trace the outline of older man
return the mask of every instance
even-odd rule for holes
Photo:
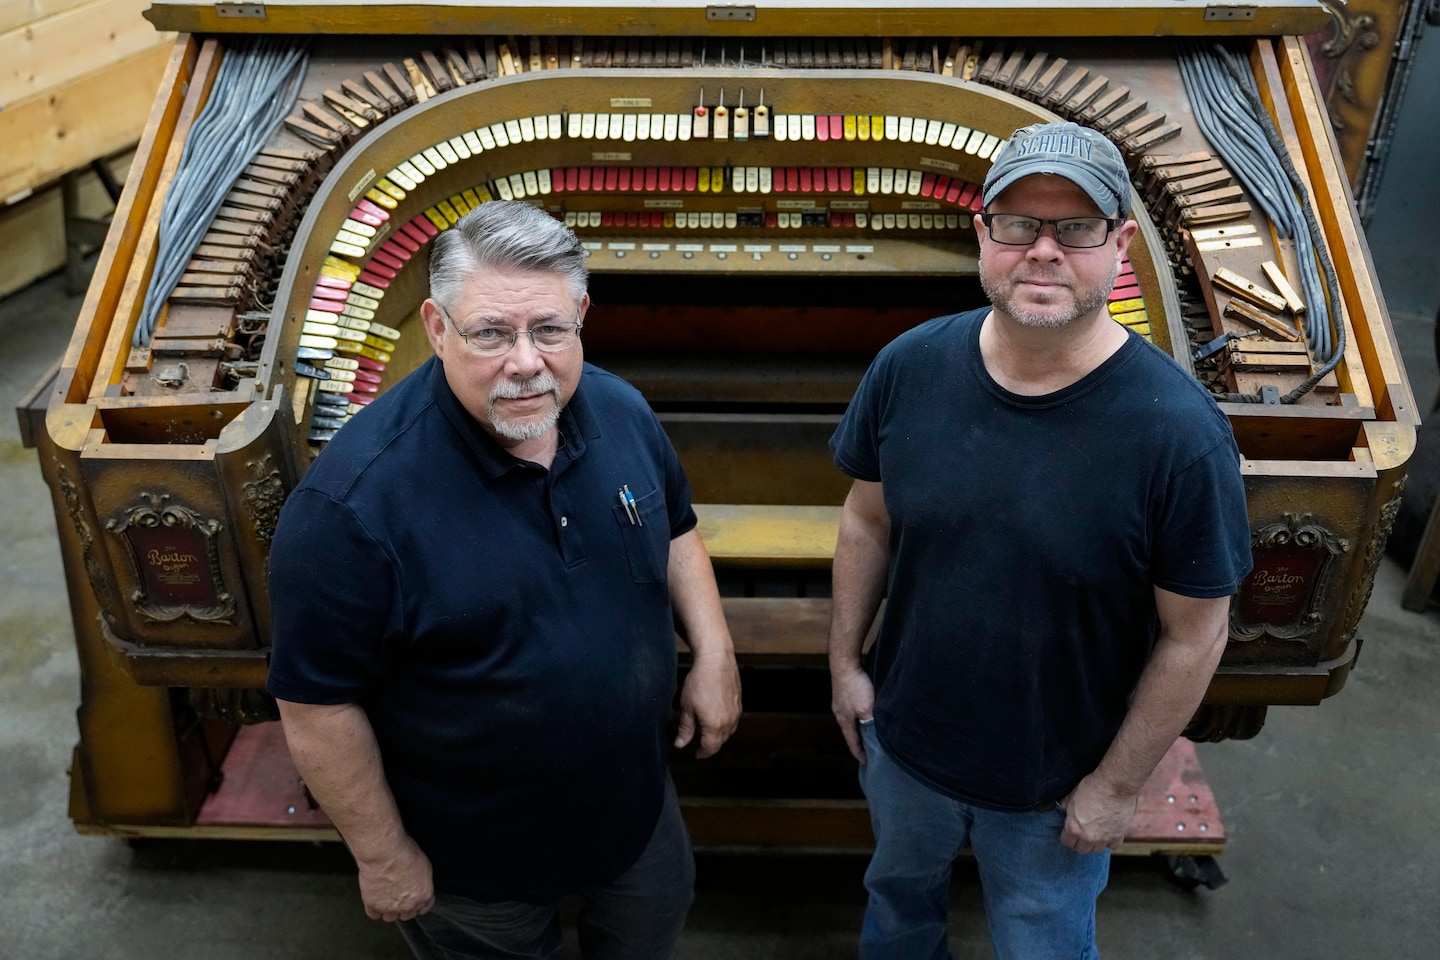
[[[1229,600],[1250,565],[1249,535],[1237,449],[1228,423],[1202,387],[1167,356],[1109,318],[1106,302],[1137,224],[1128,218],[1131,190],[1119,150],[1095,131],[1062,122],[1019,129],[998,156],[984,184],[985,212],[976,217],[981,281],[992,307],[935,319],[899,337],[875,359],[831,443],[837,465],[856,480],[844,506],[835,561],[831,659],[834,712],[860,768],[878,845],[865,879],[870,896],[860,944],[865,960],[947,958],[946,913],[952,859],[968,844],[977,858],[994,951],[1001,960],[1095,957],[1095,902],[1108,877],[1108,852],[1124,838],[1140,789],[1198,705],[1226,643]],[[867,672],[861,658],[862,640],[888,587],[888,602]]]
[[[631,386],[584,362],[580,334],[589,303],[584,251],[569,229],[529,204],[497,201],[480,207],[433,241],[430,258],[431,295],[420,310],[435,356],[349,423],[318,458],[285,505],[270,556],[274,648],[268,689],[277,699],[295,764],[356,857],[365,910],[373,918],[399,922],[417,957],[554,957],[561,944],[555,902],[568,893],[581,895],[580,940],[587,957],[637,960],[669,957],[692,897],[693,858],[666,768],[668,725],[676,679],[675,618],[694,652],[682,693],[677,747],[700,734],[699,756],[713,754],[734,729],[740,711],[738,675],[709,560],[695,528],[687,480],[654,414]]]

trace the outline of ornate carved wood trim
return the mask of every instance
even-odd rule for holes
[[[288,494],[272,455],[268,453],[257,460],[246,460],[246,466],[256,478],[243,484],[243,507],[258,540],[268,546],[274,534],[280,511]]]
[[[95,552],[95,540],[85,516],[84,507],[77,484],[71,479],[64,463],[57,457],[51,457],[56,470],[57,481],[66,505],[66,510],[80,543],[82,557],[87,579],[99,607],[102,619],[113,628],[119,621],[110,603],[112,595],[106,573]]]

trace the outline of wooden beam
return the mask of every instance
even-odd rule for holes
[[[9,107],[28,97],[48,92],[106,65],[140,53],[173,38],[161,37],[141,15],[148,0],[92,0],[86,3],[0,34],[0,104]]]
[[[161,29],[197,33],[311,33],[478,34],[674,36],[1145,36],[1212,36],[1306,34],[1322,29],[1331,21],[1320,0],[1272,0],[1247,6],[1251,19],[1206,19],[1206,11],[1224,7],[1208,0],[1093,0],[1082,10],[1059,0],[923,0],[902,4],[876,0],[834,0],[820,5],[810,0],[768,0],[762,3],[707,4],[698,0],[531,0],[527,4],[465,1],[357,3],[352,0],[268,0],[260,17],[221,16],[218,4],[182,0],[155,0],[145,15]],[[734,16],[709,18],[711,9]]]
[[[171,40],[164,40],[155,47],[42,94],[28,98],[0,112],[0,144],[24,144],[24,149],[5,149],[0,160],[0,203],[32,190],[66,173],[135,143],[143,128],[171,50]]]

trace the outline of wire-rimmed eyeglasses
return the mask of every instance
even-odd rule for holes
[[[461,331],[444,308],[437,304],[437,308],[471,350],[483,356],[499,356],[509,352],[514,346],[521,333],[528,336],[536,350],[547,353],[559,353],[571,348],[578,340],[583,324],[578,318],[574,321],[543,321],[523,329],[504,324],[482,324],[467,331]]]

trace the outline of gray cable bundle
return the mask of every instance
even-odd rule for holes
[[[1299,267],[1299,285],[1306,302],[1306,335],[1316,361],[1324,366],[1280,401],[1289,403],[1304,395],[1337,365],[1344,351],[1345,336],[1343,323],[1331,323],[1330,304],[1339,302],[1338,282],[1304,184],[1292,164],[1284,144],[1264,108],[1253,75],[1234,54],[1218,45],[1208,48],[1195,43],[1182,45],[1178,62],[1196,119],[1208,140],[1273,223],[1281,239],[1294,239]],[[1224,399],[1254,401],[1255,397],[1239,394]]]
[[[183,274],[229,190],[249,161],[293,107],[308,63],[306,43],[264,37],[256,41],[236,40],[226,50],[208,101],[193,124],[162,207],[156,264],[131,344],[136,347],[149,346],[163,305]]]

